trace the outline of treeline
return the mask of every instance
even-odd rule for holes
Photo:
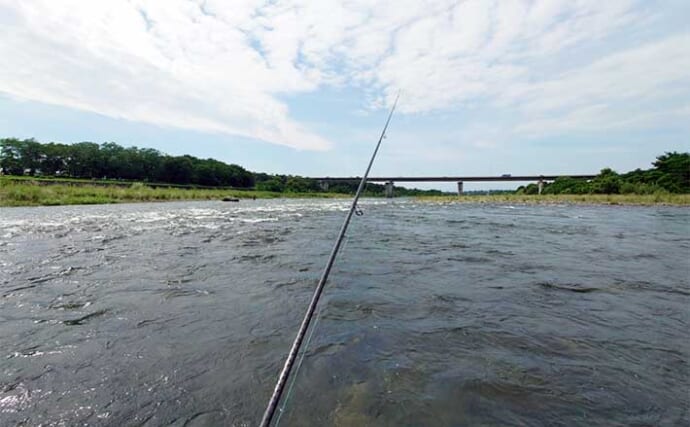
[[[221,186],[248,188],[254,186],[254,177],[252,173],[237,165],[224,163],[213,159],[200,159],[189,155],[179,156],[169,156],[154,149],[131,147],[125,148],[112,142],[100,144],[89,142],[82,142],[73,144],[49,143],[40,143],[32,139],[0,138],[0,167],[5,174],[14,175],[46,176],[93,179],[111,179],[178,184],[184,185]]]
[[[262,173],[255,173],[256,189],[265,191],[294,193],[323,192],[327,191],[333,193],[354,194],[358,187],[360,181],[342,182],[329,182],[327,188],[322,188],[320,183],[315,180],[298,176],[284,175],[273,175]],[[394,186],[394,196],[399,197],[425,195],[442,195],[446,193],[438,190],[429,190],[411,189]],[[385,196],[385,185],[381,184],[368,183],[363,193],[364,197],[380,197]]]
[[[646,170],[638,169],[621,175],[609,168],[604,169],[593,179],[588,181],[575,179],[567,177],[562,177],[544,186],[543,194],[644,194],[667,193],[690,193],[690,153],[668,152],[657,157],[653,164],[653,168]],[[517,188],[517,194],[538,194],[538,186],[535,184]]]
[[[354,194],[359,182],[331,182],[326,189],[318,181],[298,176],[253,173],[235,164],[229,164],[213,159],[200,159],[190,155],[171,156],[150,148],[124,147],[112,142],[100,144],[83,142],[73,144],[41,143],[32,139],[0,138],[0,172],[10,175],[20,175],[90,179],[105,179],[216,187],[255,188],[259,190],[281,193],[311,193],[324,192]],[[644,170],[638,169],[621,175],[610,169],[604,169],[593,179],[588,181],[562,177],[544,186],[543,194],[627,194],[690,193],[690,153],[668,152],[657,157],[652,169]],[[394,196],[439,195],[446,194],[438,190],[423,190],[395,187]],[[385,185],[369,183],[363,195],[374,197],[385,195]],[[535,183],[517,188],[517,194],[537,194],[539,189]]]
[[[323,189],[318,181],[298,176],[253,173],[235,164],[228,164],[212,159],[200,159],[189,155],[171,156],[150,148],[124,147],[112,142],[100,144],[83,142],[73,144],[41,143],[33,139],[0,138],[0,172],[8,175],[136,181],[156,183],[218,187],[255,188],[259,190],[283,193],[307,193],[324,192],[354,194],[359,182],[346,182],[332,183]],[[395,187],[395,196],[438,195],[444,194],[437,190],[421,190]],[[385,185],[367,184],[364,196],[384,196]]]

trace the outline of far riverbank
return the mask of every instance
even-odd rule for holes
[[[340,193],[305,192],[276,192],[248,190],[150,187],[139,182],[126,186],[74,185],[66,184],[41,185],[32,181],[20,182],[0,179],[0,206],[8,207],[15,206],[41,206],[151,202],[195,200],[220,200],[224,198],[251,199],[292,198],[351,198],[351,195]],[[580,194],[576,195],[568,194],[530,195],[520,194],[420,196],[416,200],[431,202],[478,203],[562,204],[647,205],[663,205],[690,206],[690,194],[655,193],[646,195],[628,194]]]
[[[288,193],[248,190],[208,189],[153,188],[137,183],[131,185],[127,187],[115,186],[82,185],[76,186],[65,184],[41,185],[30,182],[17,182],[0,179],[0,206],[8,207],[15,206],[42,206],[94,204],[177,201],[192,200],[220,200],[224,198],[251,199],[290,198],[340,198],[349,196],[343,194],[327,193]]]
[[[659,205],[690,206],[690,194],[659,193],[642,195],[634,194],[563,194],[535,195],[513,194],[481,195],[441,196],[418,197],[417,200],[433,202],[478,203],[508,203],[531,204],[561,204],[565,203],[574,204],[632,205],[644,206]]]

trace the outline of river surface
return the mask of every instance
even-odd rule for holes
[[[322,299],[313,335],[281,416],[280,425],[303,426],[650,425],[688,425],[690,392],[690,209],[673,207],[565,206],[433,204],[401,200],[363,200],[363,216],[355,217]],[[275,200],[25,208],[0,208],[0,425],[206,426],[257,425],[350,202],[346,200]]]

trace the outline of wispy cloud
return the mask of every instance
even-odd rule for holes
[[[505,98],[520,108],[531,119],[517,127],[518,131],[530,133],[546,134],[562,131],[591,130],[644,126],[654,122],[649,119],[681,115],[690,98],[690,75],[686,72],[690,67],[690,35],[679,35],[614,54],[573,71],[569,71],[542,82],[515,86],[514,91],[508,91]]]
[[[333,143],[290,116],[289,97],[329,86],[353,86],[368,92],[372,107],[385,105],[400,88],[406,95],[400,111],[410,114],[462,109],[478,103],[514,111],[524,122],[513,131],[526,134],[558,133],[580,128],[603,129],[615,122],[624,127],[626,117],[648,113],[655,117],[668,116],[659,105],[670,111],[685,111],[679,102],[669,102],[690,88],[690,39],[687,33],[649,40],[638,46],[614,45],[602,49],[600,42],[644,23],[648,14],[642,3],[629,0],[497,0],[372,2],[357,0],[289,1],[154,0],[60,1],[44,0],[0,1],[0,55],[7,60],[0,70],[0,92],[21,98],[90,111],[113,117],[165,126],[238,135],[302,149],[328,149]],[[577,61],[571,53],[582,55]]]
[[[288,107],[274,96],[280,92],[294,93],[316,88],[317,79],[285,59],[270,63],[252,46],[250,36],[254,7],[233,7],[234,14],[244,12],[244,17],[215,15],[193,2],[104,1],[100,2],[64,1],[41,1],[11,2],[1,1],[0,12],[14,18],[0,29],[0,56],[10,59],[0,72],[0,91],[22,98],[97,112],[105,115],[167,126],[241,135],[304,149],[321,149],[329,147],[329,142],[290,119]]]

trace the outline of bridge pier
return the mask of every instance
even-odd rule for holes
[[[322,191],[328,191],[329,187],[329,182],[325,180],[321,180],[320,182],[319,180],[319,186]]]
[[[463,181],[458,181],[457,184],[457,191],[459,196],[461,196],[463,193]]]
[[[544,187],[544,181],[543,179],[539,179],[538,184],[538,194],[541,195]]]
[[[391,198],[393,197],[393,193],[394,183],[393,181],[387,181],[385,185],[385,195],[387,198]]]

